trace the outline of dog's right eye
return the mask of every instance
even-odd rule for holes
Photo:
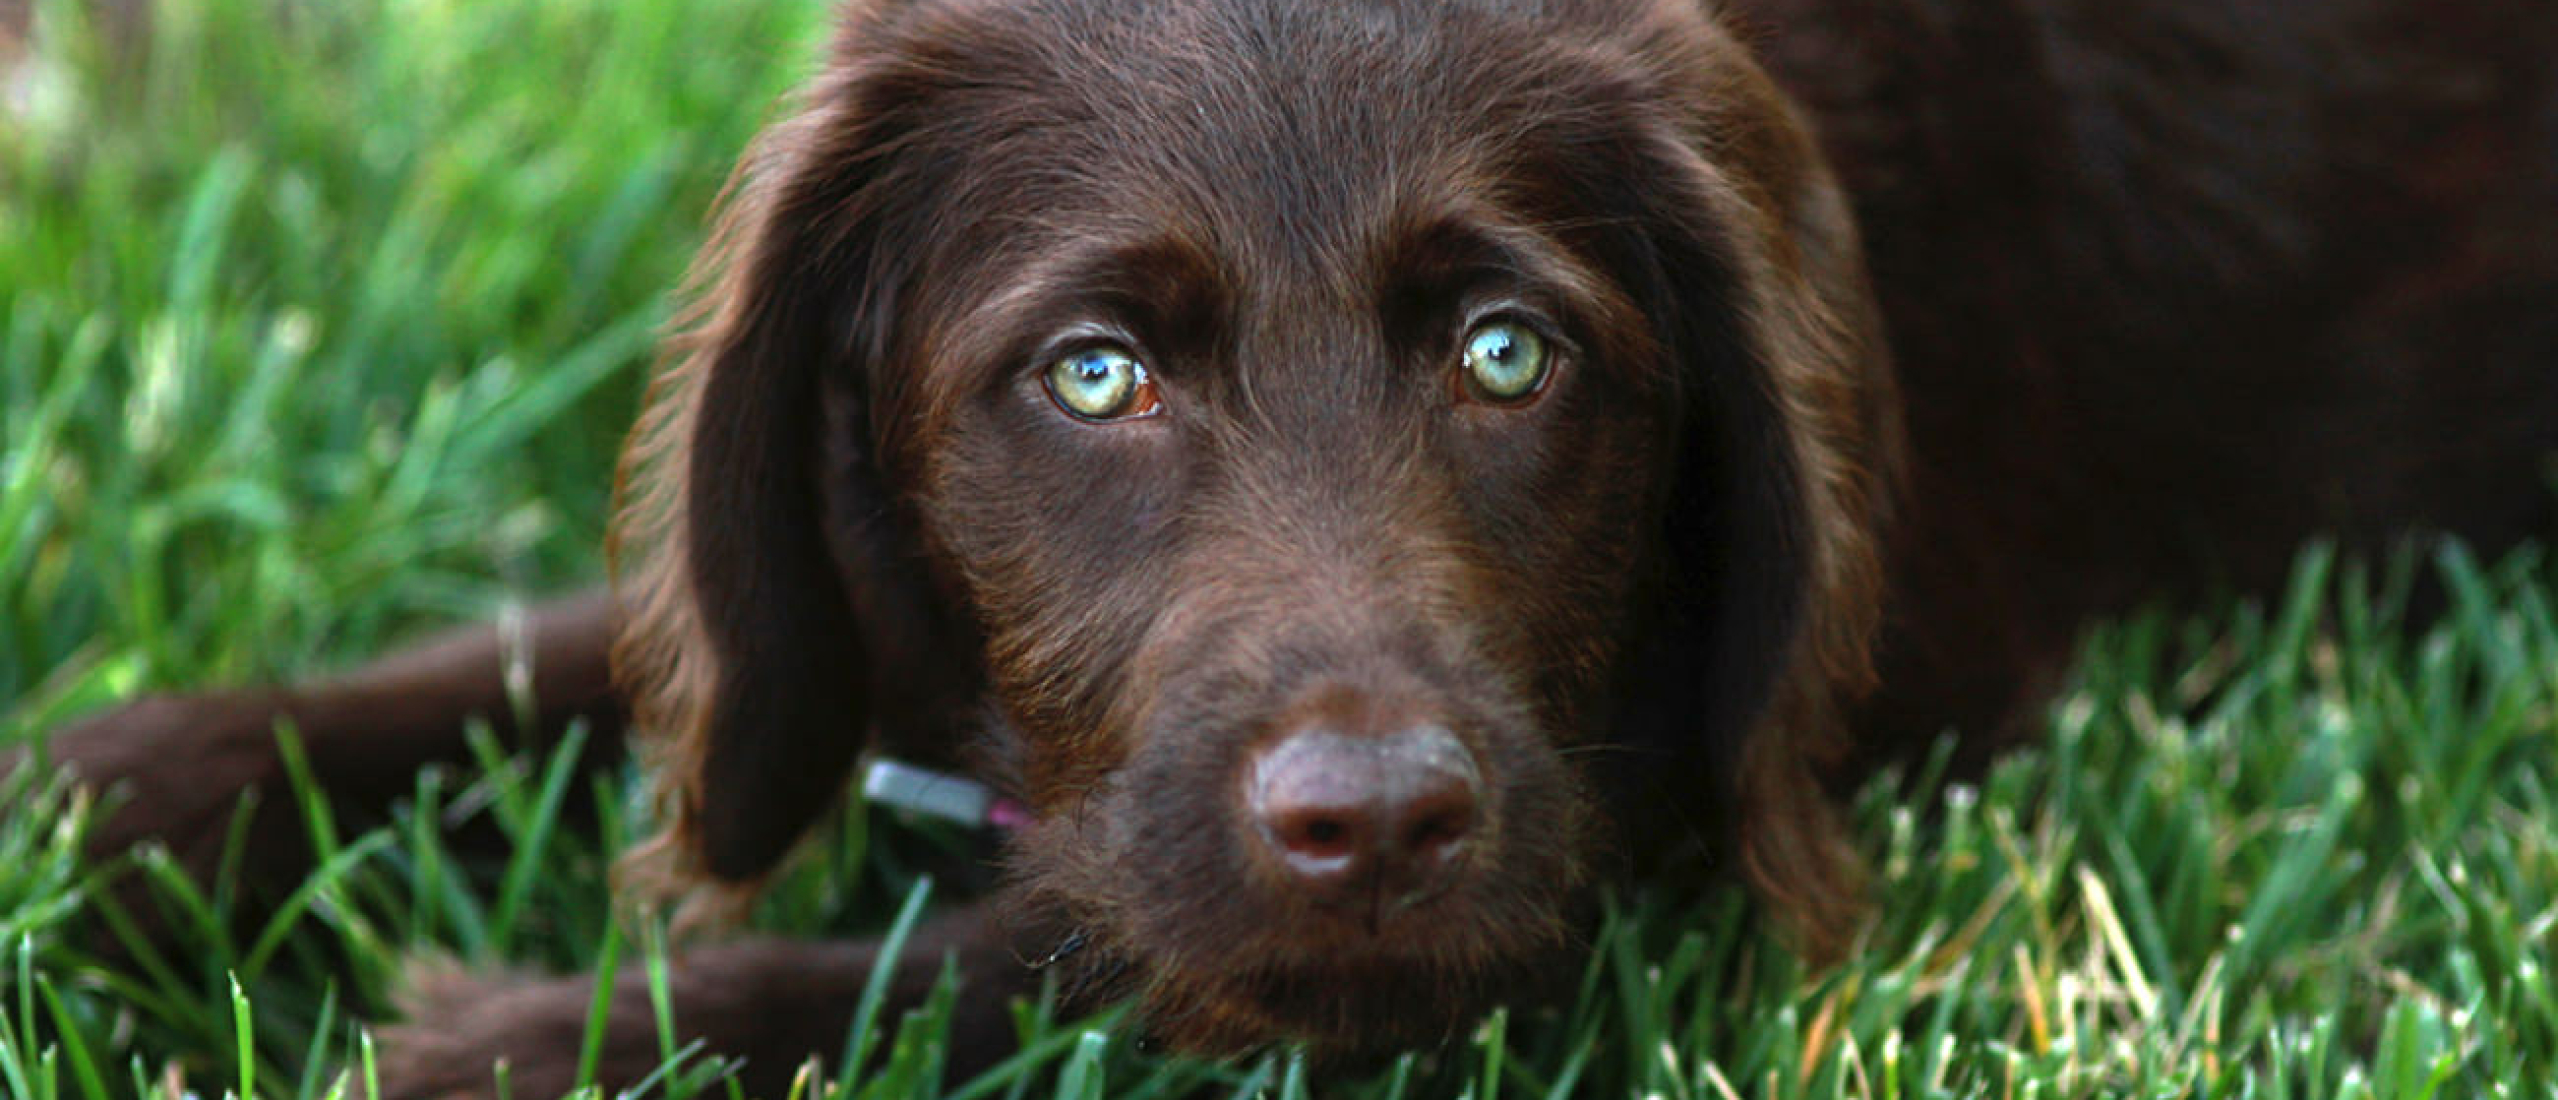
[[[1499,319],[1477,325],[1467,335],[1461,358],[1467,395],[1487,404],[1508,406],[1525,405],[1543,389],[1551,372],[1551,351],[1546,340],[1528,325],[1513,320]]]
[[[1066,354],[1050,365],[1043,378],[1051,399],[1068,414],[1087,421],[1116,421],[1153,415],[1161,406],[1156,387],[1143,365],[1124,349],[1110,344]]]

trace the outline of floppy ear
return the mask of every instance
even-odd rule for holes
[[[887,349],[895,294],[917,249],[893,241],[891,134],[900,130],[897,84],[852,26],[801,112],[762,135],[731,181],[715,236],[696,265],[697,302],[625,451],[612,553],[627,624],[614,657],[647,737],[666,829],[624,864],[628,884],[647,892],[752,884],[771,869],[836,798],[881,709],[881,624],[907,626],[922,613],[889,602],[924,598],[870,439],[869,374]]]
[[[1670,602],[1697,714],[1709,728],[1710,760],[1734,849],[1752,886],[1796,926],[1813,956],[1840,948],[1861,911],[1858,865],[1821,780],[1849,751],[1846,709],[1874,686],[1872,652],[1883,598],[1879,545],[1902,466],[1897,397],[1850,210],[1805,127],[1779,91],[1728,35],[1695,24],[1655,38],[1654,66],[1683,111],[1653,143],[1655,196],[1650,247],[1674,299],[1663,312],[1679,367],[1684,415],[1669,510]]]

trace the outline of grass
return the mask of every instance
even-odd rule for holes
[[[0,739],[22,739],[134,691],[307,675],[353,662],[415,629],[593,578],[614,438],[630,417],[656,328],[726,166],[821,41],[819,0],[336,0],[329,4],[165,2],[146,59],[117,58],[79,25],[83,4],[38,0],[49,31],[0,132]],[[1852,963],[1810,974],[1729,890],[1622,895],[1569,1003],[1496,1015],[1463,1040],[1326,1094],[1381,1096],[2218,1096],[2305,1097],[2550,1096],[2558,1087],[2558,996],[2547,968],[2558,908],[2558,569],[2532,550],[2484,564],[2453,548],[2363,566],[2310,547],[2281,598],[2185,618],[2156,612],[2098,630],[2040,745],[1967,786],[1913,776],[1874,784],[1856,810],[1886,904]],[[628,780],[488,752],[480,767],[427,775],[388,829],[347,835],[300,791],[321,836],[320,869],[276,919],[251,927],[148,851],[103,868],[75,858],[89,806],[31,774],[0,789],[0,1096],[364,1096],[372,1015],[416,955],[559,968],[663,960],[652,929],[619,930],[605,900],[606,857],[630,832]],[[947,998],[847,1037],[863,1073],[812,1077],[809,1097],[1305,1095],[1304,1070],[1285,1055],[1210,1067],[1142,1055],[1108,1025],[1021,1006],[1025,1055],[978,1081],[948,1080],[938,1061]],[[797,931],[896,929],[923,895],[912,855],[951,839],[850,813],[763,906],[761,925]],[[94,950],[123,920],[102,887],[127,878],[187,949],[114,962]],[[485,814],[521,845],[505,865],[472,866],[442,848],[435,821]],[[726,1097],[716,1062],[668,1042],[671,1092]],[[2429,581],[2449,594],[2443,614],[2411,622],[2407,592]],[[564,810],[577,783],[596,785],[594,821]]]

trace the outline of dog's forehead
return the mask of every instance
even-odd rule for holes
[[[1381,377],[1399,368],[1390,306],[1429,299],[1422,325],[1491,303],[1503,276],[1556,293],[1538,304],[1566,319],[1630,316],[1624,284],[1607,273],[1639,276],[1620,228],[1639,222],[1628,187],[1646,171],[1646,141],[1667,110],[1644,45],[1650,38],[1612,0],[1548,0],[1613,12],[1607,19],[1558,14],[1540,3],[1283,3],[1282,0],[1019,0],[967,4],[966,20],[909,27],[890,69],[923,94],[906,100],[901,115],[915,125],[876,150],[899,181],[885,199],[922,244],[875,391],[894,400],[879,406],[895,449],[933,436],[976,399],[994,393],[1060,342],[1100,330],[1131,334],[1177,380],[1185,368],[1247,387],[1316,362]],[[1476,263],[1442,283],[1445,293],[1408,295],[1415,274]],[[1639,338],[1637,325],[1591,325]]]
[[[1622,74],[1589,61],[1588,27],[1565,28],[1540,3],[1284,2],[1277,0],[1110,0],[1026,5],[974,58],[971,114],[1001,122],[970,133],[983,177],[1009,177],[1002,190],[1025,222],[1064,221],[1077,234],[1107,227],[1186,226],[1223,251],[1305,259],[1356,254],[1384,224],[1409,224],[1413,210],[1499,196],[1452,193],[1512,187],[1539,168],[1526,153],[1555,131],[1603,129],[1598,108],[1623,98],[1590,88]]]

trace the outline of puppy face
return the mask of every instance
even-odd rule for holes
[[[1633,590],[1654,546],[1671,425],[1657,346],[1626,322],[1634,307],[1520,192],[1573,181],[1506,177],[1489,162],[1502,153],[1560,159],[1568,135],[1508,133],[1505,151],[1424,138],[1512,126],[1435,88],[1345,126],[1291,127],[1276,111],[1060,151],[1082,178],[1029,180],[1004,192],[1050,230],[1016,242],[1027,254],[988,273],[989,292],[926,353],[928,403],[937,408],[910,460],[924,488],[919,509],[986,632],[992,695],[1041,825],[1022,839],[1018,861],[1033,886],[1179,1012],[1158,1014],[1183,1042],[1221,1046],[1277,1033],[1339,1041],[1398,1038],[1380,1018],[1436,1029],[1511,963],[1560,945],[1563,901],[1582,878],[1588,808],[1561,750],[1598,732],[1606,677],[1627,639]],[[1389,774],[1397,764],[1344,751],[1296,766],[1336,784],[1338,858],[1364,866],[1307,874],[1266,803],[1283,748],[1323,738],[1405,745],[1446,756]],[[1040,121],[1047,135],[1088,133],[1103,118],[1198,119],[1204,105],[1256,89],[1176,86]],[[1144,390],[1142,411],[1101,419],[1080,413],[1060,371],[1125,369]],[[1436,825],[1377,788],[1444,778],[1462,789]],[[1334,998],[1376,1000],[1431,993],[1414,1011],[1344,1017]],[[1396,851],[1411,840],[1385,832],[1446,830],[1444,851]],[[1526,361],[1501,393],[1485,384],[1499,354]]]
[[[956,624],[985,731],[976,755],[1036,811],[1011,852],[1025,922],[1070,937],[1086,989],[1139,996],[1173,1045],[1216,1052],[1287,1038],[1346,1054],[1442,1036],[1566,950],[1594,867],[1610,860],[1628,760],[1694,824],[1742,817],[1789,781],[1839,675],[1817,652],[1838,613],[1807,609],[1862,549],[1859,486],[1834,448],[1857,434],[1854,246],[1784,109],[1717,31],[1682,6],[1063,2],[920,5],[859,16],[810,110],[767,144],[765,186],[750,176],[703,338],[659,400],[668,444],[643,431],[635,539],[654,543],[632,662],[678,740],[669,760],[678,849],[716,878],[759,873],[816,801],[805,776],[841,771],[846,742],[809,735],[898,693],[897,625]],[[1773,711],[1797,715],[1796,745],[1754,755],[1745,735]]]

